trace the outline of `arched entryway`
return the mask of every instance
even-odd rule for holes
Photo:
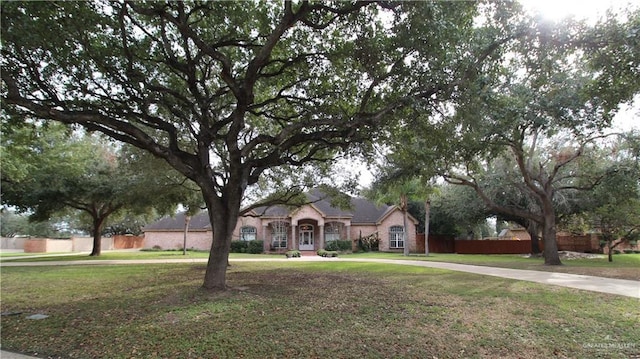
[[[309,224],[302,224],[298,227],[299,229],[298,233],[299,245],[299,250],[315,250],[315,240],[314,231],[315,229],[313,225]]]

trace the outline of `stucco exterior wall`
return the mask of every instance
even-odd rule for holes
[[[47,239],[47,245],[46,252],[72,252],[74,247],[75,240],[65,239]]]
[[[93,237],[73,237],[70,239],[60,239],[34,238],[25,240],[24,245],[24,251],[28,253],[60,252],[90,252],[93,248]],[[103,237],[101,243],[101,250],[113,250],[113,238],[109,237]]]
[[[324,225],[324,219],[320,213],[316,209],[309,205],[305,205],[299,209],[294,212],[291,217],[291,221],[292,225],[297,225],[300,220],[307,219],[312,219],[317,221],[318,226]]]
[[[8,238],[5,237],[1,238],[1,243],[0,248],[3,249],[24,249],[24,247],[25,241],[29,238],[23,237],[14,237]]]
[[[93,237],[72,237],[72,252],[91,252],[93,249]],[[101,250],[114,250],[113,241],[113,237],[101,237]],[[53,250],[48,250],[49,252],[53,252]]]
[[[156,247],[163,249],[179,249],[183,248],[184,238],[184,231],[167,231],[159,232],[151,231],[145,233],[144,248],[149,249]],[[189,249],[208,250],[211,248],[212,238],[212,231],[193,231],[188,233],[186,247]]]

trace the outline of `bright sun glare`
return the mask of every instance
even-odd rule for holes
[[[605,16],[607,9],[617,10],[628,8],[636,9],[640,6],[640,2],[636,0],[520,0],[524,7],[530,12],[552,21],[559,21],[566,17],[572,16],[577,19],[585,19],[593,24]],[[640,99],[637,95],[632,104],[621,106],[620,112],[614,118],[614,128],[621,130],[629,130],[633,128],[640,129],[640,125],[637,120],[640,113]]]
[[[594,22],[604,15],[608,8],[619,9],[638,5],[638,1],[626,0],[521,0],[521,2],[527,10],[535,14],[538,14],[550,20],[556,21],[569,16],[573,16],[579,19],[587,19]]]

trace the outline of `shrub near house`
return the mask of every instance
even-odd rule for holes
[[[262,240],[253,240],[247,241],[237,240],[231,242],[231,246],[230,251],[232,253],[241,253],[258,254],[263,253],[264,244]]]

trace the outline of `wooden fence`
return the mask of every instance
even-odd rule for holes
[[[524,254],[531,253],[531,240],[455,240],[452,236],[429,235],[429,251],[433,253],[486,254]],[[584,236],[557,236],[558,250],[563,251],[571,251],[593,253],[602,253],[602,249],[599,244],[599,238],[594,235],[588,235]],[[423,254],[425,250],[425,237],[423,233],[416,236],[417,247],[416,251]],[[545,246],[541,240],[539,243],[541,251]]]
[[[433,253],[455,253],[455,241],[453,237],[440,235],[429,235],[429,251]],[[419,253],[425,253],[425,234],[416,234],[416,251]]]

